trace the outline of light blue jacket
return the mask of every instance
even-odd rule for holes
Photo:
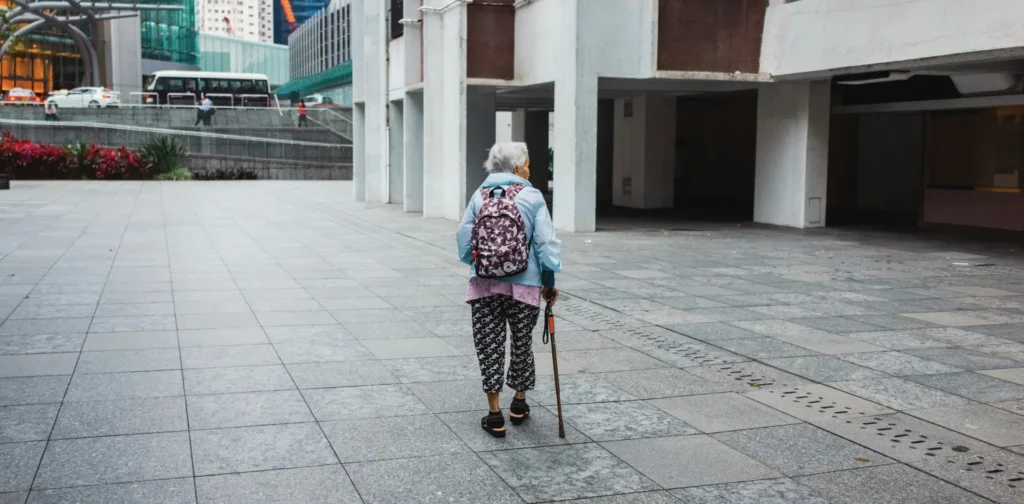
[[[520,184],[526,187],[516,195],[515,203],[523,218],[531,249],[530,261],[526,271],[518,275],[501,279],[501,281],[524,285],[554,287],[554,273],[561,271],[560,252],[561,243],[556,236],[545,200],[541,192],[533,187],[527,180],[509,173],[499,173],[488,176],[480,188],[506,187],[513,184]],[[471,276],[476,277],[470,245],[472,230],[477,214],[484,202],[479,188],[471,199],[457,232],[458,253],[462,262],[471,265]]]

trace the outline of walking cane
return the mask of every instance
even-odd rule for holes
[[[542,343],[551,345],[556,401],[557,408],[559,437],[565,438],[560,392],[556,347],[554,317],[551,302],[546,303],[545,312],[545,323],[542,338]]]

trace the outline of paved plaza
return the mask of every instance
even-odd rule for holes
[[[494,440],[478,427],[485,408],[464,299],[467,271],[454,254],[454,223],[401,213],[398,208],[354,203],[349,182],[22,182],[0,195],[0,503],[164,503],[507,503],[567,501],[601,504],[1024,503],[1024,252],[1009,246],[921,233],[905,234],[847,230],[800,231],[743,225],[686,223],[669,231],[621,221],[596,234],[563,235],[565,273],[559,276],[558,349],[567,437],[558,439],[549,348],[534,338],[539,376],[531,421]]]

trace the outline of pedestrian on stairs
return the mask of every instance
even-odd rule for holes
[[[297,107],[298,113],[298,127],[308,127],[307,118],[307,107],[303,99],[301,99]]]
[[[535,389],[536,374],[532,342],[532,332],[538,321],[541,297],[553,305],[559,296],[555,284],[555,273],[561,270],[560,247],[543,194],[531,186],[528,148],[524,142],[510,142],[494,144],[485,165],[489,176],[472,197],[457,233],[458,252],[462,261],[472,266],[466,301],[471,305],[472,330],[490,413],[481,419],[481,427],[491,435],[500,438],[505,436],[505,419],[501,410],[499,395],[506,384],[516,392],[510,406],[509,420],[518,426],[528,419],[530,410],[526,402],[526,392]],[[511,356],[505,380],[506,325],[511,329]]]

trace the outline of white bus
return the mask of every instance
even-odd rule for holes
[[[189,105],[200,102],[204,95],[209,95],[215,106],[230,106],[267,107],[271,101],[270,87],[268,77],[263,74],[190,71],[157,71],[147,79],[145,90],[150,93],[154,93],[158,96],[145,95],[146,103],[151,104],[154,98],[159,98],[156,104],[175,105]]]

